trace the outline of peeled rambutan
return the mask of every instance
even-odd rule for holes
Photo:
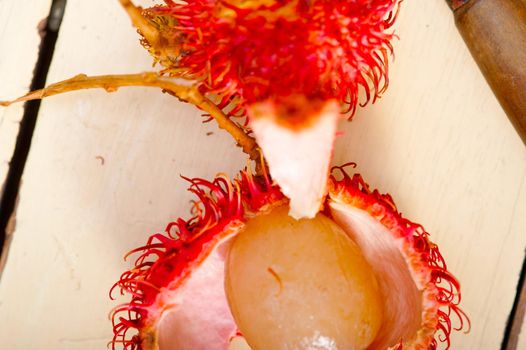
[[[329,179],[329,191],[321,212],[311,219],[294,220],[286,214],[288,201],[266,175],[254,176],[246,170],[233,182],[221,175],[211,182],[200,179],[192,179],[190,189],[199,199],[193,206],[193,217],[189,220],[178,219],[167,226],[165,233],[152,235],[146,245],[131,252],[139,255],[133,268],[123,274],[114,287],[131,295],[131,301],[116,308],[112,314],[114,334],[113,347],[120,344],[126,349],[159,350],[178,349],[206,350],[261,349],[437,349],[438,343],[444,342],[448,349],[451,331],[463,329],[468,319],[458,305],[460,301],[460,285],[447,268],[437,246],[430,241],[423,227],[402,217],[390,197],[371,190],[358,174],[350,176],[341,168],[335,168]],[[336,176],[338,170],[343,174],[340,180]]]

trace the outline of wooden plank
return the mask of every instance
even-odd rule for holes
[[[352,123],[346,125],[346,135],[339,140],[335,162],[354,160],[371,184],[391,193],[405,215],[424,225],[442,249],[451,269],[463,284],[463,305],[471,318],[473,326],[470,335],[454,335],[452,349],[500,349],[502,338],[515,295],[526,242],[526,163],[526,150],[488,87],[456,30],[451,13],[443,2],[408,1],[403,3],[398,32],[401,39],[396,45],[396,59],[392,67],[390,88],[381,101],[371,108],[362,110]]]
[[[202,125],[199,111],[153,89],[124,89],[111,95],[101,91],[82,92],[56,97],[43,102],[30,154],[24,175],[12,244],[0,285],[0,338],[6,348],[23,349],[104,349],[111,336],[111,324],[106,316],[116,304],[108,299],[108,290],[126,266],[122,259],[126,251],[145,242],[147,235],[162,229],[168,221],[181,215],[187,215],[190,196],[186,194],[186,184],[179,174],[211,178],[220,170],[232,175],[247,163],[231,140],[212,124]],[[67,6],[48,82],[58,81],[81,72],[89,74],[130,73],[151,70],[151,58],[138,44],[138,36],[117,1],[98,0],[94,1],[69,0]]]
[[[42,0],[33,2],[21,1],[0,1],[0,50],[2,54],[0,58],[0,100],[14,97],[26,92],[31,82],[35,65],[38,57],[39,47],[41,40],[38,29],[39,23],[45,19],[49,13],[52,0]],[[19,129],[19,123],[25,110],[21,104],[8,109],[0,108],[0,195],[6,178]]]
[[[103,347],[112,335],[106,314],[116,303],[108,301],[106,293],[125,266],[121,259],[124,252],[143,243],[149,233],[162,230],[166,222],[180,215],[187,216],[189,198],[179,174],[209,178],[219,171],[232,175],[246,163],[244,157],[228,137],[217,131],[215,125],[200,123],[198,111],[154,90],[140,89],[123,89],[111,95],[96,91],[73,93],[44,101],[24,177],[14,238],[0,288],[0,337],[8,348],[89,349]],[[450,267],[462,281],[465,307],[473,322],[472,333],[453,337],[453,349],[499,349],[505,325],[513,300],[525,245],[526,213],[526,151],[481,76],[454,27],[452,17],[444,2],[404,2],[397,29],[401,40],[395,44],[397,56],[392,68],[390,90],[377,104],[360,111],[353,122],[341,124],[346,136],[338,140],[335,162],[355,161],[370,184],[392,194],[405,215],[424,224],[441,247]],[[151,60],[137,43],[137,36],[116,1],[97,0],[91,1],[69,0],[48,82],[60,80],[81,72],[91,74],[139,72],[149,69]]]

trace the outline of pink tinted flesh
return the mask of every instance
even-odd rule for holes
[[[158,301],[160,307],[165,309],[158,323],[158,338],[159,350],[229,350],[230,341],[238,330],[229,308],[224,289],[224,271],[226,255],[230,245],[230,239],[218,244],[202,264],[195,268],[190,278],[180,288],[163,291]],[[330,206],[333,219],[360,247],[365,257],[371,265],[377,278],[385,304],[383,324],[374,342],[369,346],[367,350],[383,350],[395,345],[402,341],[409,342],[415,337],[422,323],[422,293],[415,284],[406,262],[400,251],[403,242],[394,238],[387,228],[380,224],[365,211],[341,203],[331,202]]]
[[[185,281],[184,285],[172,291],[164,291],[158,301],[163,305],[173,305],[165,309],[159,321],[158,328],[158,338],[159,350],[228,350],[230,339],[236,335],[237,328],[229,309],[224,289],[224,270],[226,254],[231,241],[219,243],[201,265],[193,270],[191,277]]]
[[[373,218],[365,211],[340,203],[330,202],[331,213],[335,221],[360,247],[362,252],[372,267],[379,283],[384,303],[384,320],[380,330],[374,342],[369,346],[367,350],[383,350],[397,344],[402,340],[406,342],[412,340],[416,335],[422,323],[422,293],[416,286],[406,262],[400,251],[402,244],[402,240],[396,240],[387,228]]]

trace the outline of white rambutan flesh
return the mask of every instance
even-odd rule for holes
[[[145,246],[133,251],[141,253],[134,268],[123,274],[116,286],[133,296],[131,301],[116,308],[113,313],[114,333],[113,347],[119,344],[130,350],[278,350],[284,349],[313,350],[352,349],[375,350],[435,350],[441,342],[448,348],[451,332],[469,325],[467,318],[458,305],[460,301],[459,283],[449,272],[437,246],[431,242],[423,226],[410,222],[399,214],[390,196],[371,191],[359,175],[349,176],[344,171],[340,181],[331,174],[323,212],[310,219],[296,220],[287,215],[288,201],[268,177],[254,177],[245,171],[233,184],[222,175],[211,182],[195,178],[190,188],[201,200],[194,207],[195,216],[187,221],[180,219],[168,225],[166,233],[153,235]],[[139,332],[131,336],[131,328]]]
[[[249,221],[243,230],[233,241],[226,266],[226,290],[231,310],[238,326],[252,349],[309,349],[318,344],[320,349],[366,349],[374,340],[382,322],[383,304],[378,285],[372,269],[361,253],[359,248],[346,234],[343,230],[330,219],[321,214],[312,219],[296,220],[288,216],[286,207],[279,207],[267,214],[261,215]]]
[[[323,101],[305,101],[303,97],[291,97],[278,102],[272,101],[262,102],[252,105],[247,109],[250,116],[250,125],[268,164],[271,177],[279,186],[283,194],[290,199],[290,215],[295,218],[313,218],[321,208],[326,192],[330,161],[332,156],[336,133],[337,122],[341,117],[339,104],[335,100]]]

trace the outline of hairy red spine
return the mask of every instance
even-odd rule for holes
[[[470,321],[466,314],[459,306],[461,299],[460,283],[448,270],[444,259],[437,245],[429,240],[429,234],[420,224],[414,223],[403,217],[397,208],[390,194],[382,194],[376,189],[371,191],[369,185],[365,182],[360,174],[348,175],[345,169],[347,167],[355,167],[356,163],[348,163],[338,167],[333,167],[330,178],[332,183],[334,192],[343,192],[348,194],[347,198],[352,198],[352,205],[367,212],[393,233],[397,233],[407,241],[420,257],[421,263],[429,269],[429,282],[436,287],[436,301],[439,305],[437,329],[434,339],[430,345],[428,350],[436,350],[439,343],[446,343],[446,350],[450,348],[450,336],[453,330],[459,331],[465,329],[469,333]],[[335,170],[342,174],[342,180],[336,180]],[[452,318],[458,322],[457,326],[452,326]],[[402,343],[397,350],[403,350]]]
[[[126,350],[143,349],[143,340],[138,334],[128,335],[130,329],[140,330],[146,327],[148,307],[152,305],[161,289],[174,281],[181,280],[192,271],[189,263],[196,260],[214,238],[228,225],[236,221],[244,221],[245,213],[258,211],[262,206],[283,199],[282,195],[277,188],[272,186],[268,176],[254,177],[247,171],[243,171],[237,180],[232,182],[224,175],[219,175],[211,182],[201,179],[187,179],[190,183],[189,191],[195,194],[199,200],[194,203],[192,211],[193,217],[188,220],[179,219],[168,224],[164,234],[158,233],[151,236],[145,245],[128,253],[126,257],[134,253],[140,253],[132,269],[122,274],[119,280],[110,291],[110,298],[117,287],[123,295],[128,292],[132,297],[130,302],[116,307],[110,315],[112,320],[114,336],[111,343],[113,350],[118,343]]]
[[[131,270],[124,273],[110,291],[119,288],[122,294],[127,293],[133,297],[130,302],[116,307],[111,314],[114,334],[112,349],[119,343],[127,350],[148,350],[140,334],[128,335],[131,329],[142,330],[146,328],[147,315],[161,289],[174,281],[182,281],[187,274],[191,272],[192,265],[207,247],[228,225],[246,221],[249,216],[262,210],[266,206],[285,200],[278,188],[272,185],[271,179],[266,175],[254,178],[249,171],[242,171],[238,179],[232,182],[224,175],[220,175],[211,182],[200,179],[187,179],[191,184],[189,190],[198,197],[192,208],[194,216],[188,220],[178,219],[167,226],[164,234],[157,233],[151,236],[145,246],[132,250],[128,255],[135,253],[140,254]],[[460,285],[456,279],[448,270],[445,262],[437,246],[429,240],[429,235],[421,225],[412,222],[402,217],[389,194],[382,194],[376,190],[372,190],[359,174],[349,176],[344,168],[356,164],[350,163],[340,167],[334,167],[330,177],[330,196],[343,193],[348,204],[366,211],[393,234],[403,238],[420,260],[419,264],[427,267],[427,278],[426,285],[432,284],[438,308],[435,335],[429,346],[428,350],[436,350],[439,343],[445,343],[447,350],[450,346],[450,335],[453,330],[470,329],[469,319],[459,306],[461,298]],[[335,174],[338,169],[342,174],[342,179],[337,180]],[[403,350],[402,342],[396,349]],[[453,325],[452,320],[457,321],[457,326]]]
[[[182,3],[167,1],[165,6],[159,6],[146,10],[149,17],[156,18],[162,30],[163,23],[169,23],[170,42],[177,43],[180,55],[172,60],[164,62],[167,74],[175,71],[180,75],[197,80],[202,93],[213,93],[219,96],[219,106],[224,109],[235,99],[230,115],[240,114],[246,104],[268,99],[278,99],[301,93],[311,99],[336,99],[347,106],[348,111],[353,112],[359,103],[357,94],[361,88],[365,91],[364,105],[380,96],[388,86],[388,56],[394,51],[390,42],[395,35],[390,30],[395,21],[401,0],[324,0],[308,1],[304,0],[276,1],[271,5],[254,5],[249,8],[242,8],[232,0],[198,0]]]

